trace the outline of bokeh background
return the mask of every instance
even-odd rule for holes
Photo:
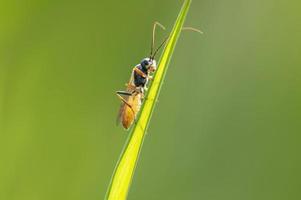
[[[301,199],[301,159],[300,154],[301,112],[301,68],[301,5],[300,1],[254,0],[193,0],[185,25],[200,28],[205,32],[202,36],[195,33],[183,32],[178,43],[157,104],[141,154],[129,196],[131,200],[179,199],[236,200],[294,200]],[[128,80],[133,66],[149,53],[152,24],[157,19],[170,30],[181,7],[183,0],[72,1],[0,0],[0,200],[96,200],[103,199],[112,173],[128,133],[115,124],[119,103],[114,91],[122,89]],[[168,33],[158,31],[158,42]]]

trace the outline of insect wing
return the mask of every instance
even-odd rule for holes
[[[116,125],[119,125],[121,123],[123,115],[124,115],[125,106],[128,106],[123,102],[121,102],[121,103],[118,114],[116,120]],[[127,102],[128,100],[128,96],[125,96],[124,98]]]

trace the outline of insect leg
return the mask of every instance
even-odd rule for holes
[[[116,91],[117,94],[122,95],[131,96],[132,94],[132,93],[125,91]]]

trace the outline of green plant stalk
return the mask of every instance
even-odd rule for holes
[[[105,199],[112,200],[122,200],[126,199],[130,187],[137,162],[139,155],[152,113],[156,102],[170,61],[176,44],[179,37],[188,11],[190,6],[191,0],[185,0],[181,10],[175,23],[165,47],[162,53],[158,68],[154,76],[154,78],[149,88],[149,91],[145,99],[146,99],[142,107],[140,114],[137,119],[137,122],[132,129],[125,146],[119,159],[113,174]]]

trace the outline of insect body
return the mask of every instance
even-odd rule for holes
[[[135,119],[138,112],[139,112],[147,87],[149,80],[152,79],[151,73],[154,73],[157,67],[156,62],[154,58],[159,49],[163,46],[167,39],[167,38],[163,41],[159,47],[154,52],[155,29],[158,24],[162,29],[166,29],[159,22],[155,22],[153,27],[153,31],[151,48],[150,57],[144,59],[137,65],[133,68],[130,80],[126,85],[127,86],[126,91],[118,91],[116,92],[122,103],[119,111],[118,122],[121,122],[124,128],[127,129],[131,126]]]
[[[144,96],[145,92],[147,89],[147,84],[150,78],[153,78],[149,75],[156,70],[156,61],[150,58],[146,58],[142,60],[140,64],[136,65],[133,69],[131,77],[127,87],[126,91],[117,91],[117,96],[121,99],[122,103],[119,113],[119,120],[122,124],[125,129],[128,129],[134,121],[136,116],[140,109]]]
[[[118,118],[117,120],[122,124],[125,129],[129,128],[135,120],[138,113],[141,107],[147,87],[148,83],[152,78],[151,74],[155,72],[157,67],[155,59],[154,61],[155,56],[159,50],[165,43],[169,37],[166,37],[164,41],[160,44],[158,48],[154,51],[155,31],[157,25],[161,27],[161,28],[165,30],[164,26],[157,22],[155,22],[153,27],[152,40],[151,48],[150,57],[144,59],[137,65],[133,68],[130,80],[126,85],[127,87],[125,91],[116,91],[117,95],[122,102],[119,112]],[[193,28],[187,27],[182,30],[191,30],[195,31],[200,32],[199,30]]]

